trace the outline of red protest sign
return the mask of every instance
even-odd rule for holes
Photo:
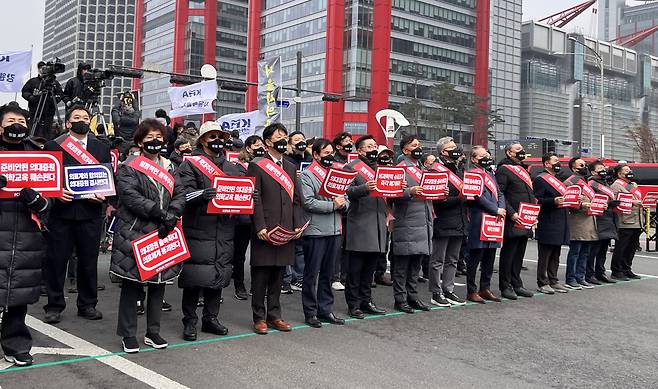
[[[8,151],[4,152],[0,152],[0,174],[6,177],[8,185],[0,190],[0,198],[11,198],[18,197],[21,189],[29,187],[35,190],[45,197],[61,197],[63,189],[62,186],[63,180],[62,176],[63,172],[62,165],[62,152],[39,152]]]
[[[619,192],[617,198],[621,203],[616,207],[615,211],[619,213],[626,214],[630,214],[632,211],[632,206],[633,206],[632,202],[634,199],[634,195],[631,193],[627,193]]]
[[[582,187],[578,185],[569,185],[566,189],[564,196],[564,200],[561,207],[578,208],[580,207],[580,197],[582,193]]]
[[[228,151],[225,153],[226,159],[226,160],[232,163],[239,163],[239,152],[234,152]]]
[[[487,242],[502,242],[504,236],[505,218],[499,218],[496,216],[486,214],[482,214],[482,218],[480,240]]]
[[[145,281],[165,270],[189,258],[190,254],[179,223],[169,235],[163,239],[159,239],[157,230],[131,242],[133,250],[133,254],[137,264],[141,280]]]
[[[462,193],[467,199],[473,199],[477,196],[482,196],[484,187],[484,183],[483,178],[480,174],[472,172],[464,172],[463,184]]]
[[[418,198],[428,200],[442,200],[446,198],[446,189],[448,188],[449,178],[447,173],[437,172],[423,172],[420,184],[422,188],[422,195],[415,196]]]
[[[359,154],[355,152],[354,152],[347,154],[347,163],[350,163],[355,160],[359,158]]]
[[[118,170],[119,158],[119,150],[117,149],[111,149],[110,151],[112,170],[113,168],[113,173],[116,174]]]
[[[208,204],[207,212],[211,214],[253,214],[254,209],[253,196],[255,185],[255,177],[236,177],[220,176],[214,178],[213,187],[217,189],[217,193],[215,198],[211,200]]]
[[[658,200],[658,192],[647,192],[642,202],[642,206],[645,207],[656,208]]]
[[[588,215],[601,216],[607,208],[607,204],[609,197],[603,194],[595,194],[593,199],[592,199],[590,207],[587,213]]]
[[[518,213],[519,220],[515,223],[515,227],[525,229],[531,229],[536,222],[540,211],[540,205],[532,204],[524,202],[521,202],[519,206]]]
[[[376,171],[375,178],[375,190],[371,191],[371,195],[377,197],[401,197],[404,191],[403,187],[405,179],[405,169],[401,167],[387,167],[379,166]]]
[[[275,227],[269,230],[267,235],[269,243],[273,245],[278,246],[284,245],[288,243],[295,238],[298,233],[289,230],[277,224]],[[301,233],[307,228],[310,223],[309,219],[301,229]]]
[[[344,195],[358,173],[354,171],[351,172],[330,168],[327,173],[323,182],[320,188],[319,195],[331,198]]]

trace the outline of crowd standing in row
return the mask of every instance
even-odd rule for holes
[[[214,122],[206,122],[200,127],[175,125],[172,136],[169,119],[163,111],[139,123],[116,175],[117,197],[74,200],[70,191],[51,201],[27,187],[15,199],[0,199],[0,304],[3,314],[0,340],[6,359],[18,365],[31,364],[31,335],[25,323],[27,305],[38,301],[43,279],[47,293],[44,322],[54,324],[62,320],[67,263],[75,250],[77,255],[77,314],[88,320],[103,318],[97,308],[97,266],[104,214],[116,215],[110,273],[121,285],[117,330],[125,352],[139,352],[137,313],[146,312],[145,344],[158,349],[168,345],[159,333],[165,285],[177,279],[182,295],[183,339],[197,339],[197,306],[202,304],[201,331],[224,336],[229,330],[218,321],[222,292],[233,279],[236,300],[251,299],[254,332],[266,335],[269,328],[289,332],[292,326],[283,319],[279,294],[300,290],[305,321],[310,327],[346,323],[334,311],[334,290],[344,290],[350,318],[387,313],[372,300],[372,285],[393,285],[394,309],[407,313],[431,310],[419,295],[418,280],[427,279],[433,305],[447,307],[473,302],[502,301],[490,288],[496,253],[501,244],[480,239],[482,220],[487,214],[506,221],[500,255],[499,290],[504,299],[530,298],[535,294],[524,285],[520,274],[531,228],[518,228],[520,203],[541,205],[534,236],[539,243],[537,278],[538,291],[549,295],[637,277],[630,268],[641,230],[641,200],[633,199],[633,212],[619,216],[611,211],[618,205],[617,193],[636,193],[632,170],[623,164],[610,171],[599,161],[588,166],[577,156],[568,163],[573,174],[562,182],[558,155],[550,153],[543,156],[543,171],[533,179],[524,164],[525,152],[520,144],[507,145],[504,158],[494,171],[494,161],[485,146],[473,146],[467,158],[451,137],[439,139],[436,158],[425,156],[415,135],[404,136],[399,143],[401,154],[396,165],[393,152],[367,134],[354,141],[349,133],[340,133],[334,140],[320,139],[307,140],[301,132],[288,133],[282,124],[273,124],[243,141]],[[0,151],[45,150],[63,152],[65,167],[83,164],[69,149],[99,163],[110,162],[110,146],[89,131],[90,112],[76,105],[66,113],[66,133],[45,143],[27,135],[27,113],[15,104],[2,107]],[[192,257],[142,282],[130,242],[155,230],[162,239],[178,226],[182,229]],[[208,213],[208,203],[217,196],[212,179],[218,175],[255,177],[254,214],[237,217]],[[392,199],[373,196],[377,166],[403,166],[406,175],[403,195]],[[344,196],[326,197],[321,194],[323,178],[331,167],[358,173]],[[443,200],[425,200],[419,178],[425,170],[448,173],[449,183]],[[466,166],[484,180],[482,195],[469,198],[461,194]],[[566,186],[571,184],[583,187],[579,208],[562,208]],[[267,234],[277,225],[297,234],[291,243],[273,246]],[[466,258],[467,294],[464,299],[454,291],[459,259]],[[606,211],[598,217],[588,212],[595,192],[609,197]],[[566,283],[558,281],[560,248],[568,244]],[[137,168],[135,160],[150,160],[163,182]],[[605,256],[612,238],[616,241],[609,278],[605,271]],[[248,293],[244,273],[246,251],[250,245],[251,284]],[[239,161],[228,161],[226,150],[239,150]],[[348,162],[349,152],[357,152],[357,158]],[[388,259],[392,280],[385,276]],[[0,186],[6,185],[6,178],[0,176]]]

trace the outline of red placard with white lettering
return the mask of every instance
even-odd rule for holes
[[[371,191],[371,195],[375,197],[386,197],[390,198],[401,197],[404,192],[403,188],[405,180],[405,169],[401,167],[386,167],[380,166],[376,168],[375,181],[375,190]]]
[[[19,196],[21,189],[29,187],[35,190],[45,197],[60,197],[63,191],[62,182],[63,184],[62,152],[44,152],[4,151],[0,153],[0,174],[6,177],[8,185],[0,190],[0,198],[14,198]]]
[[[347,171],[330,168],[327,173],[325,178],[320,188],[319,195],[331,198],[344,195],[358,173],[354,171]]]
[[[352,152],[347,155],[347,163],[350,163],[355,160],[359,158],[359,154],[355,152]]]
[[[632,202],[635,199],[633,193],[625,193],[621,192],[617,194],[617,199],[621,203],[615,208],[615,212],[626,214],[631,214],[633,205]]]
[[[602,215],[607,208],[607,204],[609,197],[603,194],[595,194],[593,199],[592,199],[590,207],[587,213],[589,215],[598,216]]]
[[[253,214],[254,210],[253,194],[255,187],[255,177],[236,177],[220,176],[214,178],[213,187],[217,189],[217,196],[208,203],[207,213],[212,214]]]
[[[275,227],[269,230],[267,235],[269,243],[276,246],[280,246],[289,243],[298,233],[289,230],[277,224]],[[310,223],[309,219],[301,229],[301,233],[307,228]]]
[[[483,177],[479,174],[471,172],[464,172],[463,184],[462,193],[467,199],[472,200],[477,196],[482,196],[484,188],[484,182]]]
[[[163,239],[159,239],[157,230],[131,242],[133,250],[133,254],[137,264],[141,280],[145,281],[167,269],[189,258],[190,256],[189,250],[183,234],[180,222],[169,235]]]
[[[658,192],[647,192],[642,202],[642,206],[645,207],[652,208],[656,208],[658,200]]]
[[[420,184],[423,191],[422,195],[415,196],[418,198],[428,200],[443,200],[447,198],[446,189],[448,188],[449,178],[447,173],[437,172],[423,172]]]
[[[580,199],[581,193],[582,195],[582,190],[581,186],[577,185],[569,185],[566,189],[564,196],[564,200],[561,206],[562,207],[575,208],[579,208],[581,203]]]
[[[236,152],[228,151],[226,153],[225,152],[226,160],[232,163],[239,163],[239,152]]]
[[[116,174],[118,169],[119,159],[119,150],[117,149],[111,149],[110,152],[111,159],[111,163],[114,174]]]
[[[536,222],[540,211],[540,205],[523,202],[520,202],[518,212],[519,220],[515,223],[514,227],[524,229],[531,229]]]
[[[505,219],[495,216],[487,214],[483,214],[482,217],[480,241],[491,242],[503,242],[505,223]]]

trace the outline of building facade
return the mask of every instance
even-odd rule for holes
[[[247,0],[136,0],[137,21],[135,27],[135,45],[134,62],[136,66],[154,70],[185,74],[200,75],[200,67],[206,63],[215,65],[219,78],[245,81],[246,72],[247,20]],[[167,88],[171,86],[169,76],[146,73],[144,79],[134,81],[133,87],[141,89],[143,117],[153,116],[158,108],[169,109],[170,105]],[[244,92],[219,90],[216,108],[217,116],[243,111],[245,104]]]
[[[68,79],[75,77],[78,63],[83,62],[90,64],[93,68],[106,69],[111,65],[132,66],[133,62],[135,10],[135,0],[45,0],[45,11],[43,55],[43,61],[54,61],[57,57],[66,65],[66,71],[56,76],[63,87]],[[131,88],[131,79],[118,78],[106,82],[99,99],[99,106],[104,114],[109,115],[115,97],[120,93]]]
[[[652,27],[658,25],[658,4],[654,3],[647,3],[641,5],[629,7],[624,7],[620,16],[617,28],[617,36],[626,36]],[[633,47],[638,53],[644,53],[654,55],[658,55],[658,34],[654,33]]]

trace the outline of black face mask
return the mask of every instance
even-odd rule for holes
[[[233,142],[231,140],[227,140],[224,144],[224,147],[228,149],[232,149],[233,147]]]
[[[588,173],[588,168],[586,167],[583,167],[576,169],[576,171],[579,175],[586,176]]]
[[[377,162],[379,165],[388,166],[392,165],[392,159],[388,156],[382,156],[377,159]]]
[[[13,140],[22,140],[27,136],[28,132],[28,128],[19,123],[14,123],[4,128],[4,134],[6,138]]]
[[[365,153],[366,160],[367,158],[369,161],[373,161],[373,162],[377,160],[378,152],[377,150],[372,150]]]
[[[493,165],[493,161],[491,158],[485,157],[478,161],[478,164],[485,169],[489,169]]]
[[[192,151],[189,149],[184,149],[180,151],[182,155],[183,154],[191,154]]]
[[[600,171],[596,174],[603,179],[605,179],[607,177],[607,173],[608,173],[605,169]]]
[[[278,152],[284,154],[287,150],[288,141],[284,139],[281,139],[276,142],[273,142],[273,148]]]
[[[217,153],[223,150],[225,146],[225,144],[223,140],[218,138],[214,140],[207,143],[207,147],[212,151]]]
[[[557,164],[552,165],[552,169],[555,173],[559,173],[561,170],[561,164],[559,163],[555,163]]]
[[[252,150],[254,157],[262,157],[265,155],[265,151],[264,148],[260,147]]]
[[[626,177],[627,180],[632,181],[634,180],[634,175],[633,171],[631,171],[627,173],[625,177]]]
[[[334,161],[334,156],[332,155],[329,155],[321,157],[320,162],[320,163],[323,167],[327,168],[331,167]]]
[[[307,147],[307,143],[303,141],[301,141],[296,144],[295,145],[295,149],[301,152],[303,152],[305,151]]]
[[[462,153],[461,150],[457,149],[455,149],[447,151],[448,155],[449,158],[453,160],[457,160],[461,157]]]
[[[410,154],[412,158],[413,158],[417,160],[421,158],[423,153],[422,148],[420,147],[416,147],[418,148],[413,149]]]
[[[526,152],[523,150],[516,153],[516,157],[519,161],[523,161],[526,157]]]
[[[353,148],[353,145],[351,143],[345,144],[347,145],[342,146],[344,151],[347,153],[348,153],[352,152]]]
[[[158,139],[153,139],[151,140],[143,143],[143,150],[148,153],[151,154],[157,154],[161,151],[164,144],[164,142]]]
[[[71,131],[72,131],[77,134],[82,135],[83,135],[87,134],[90,130],[90,128],[88,124],[84,122],[80,121],[81,122],[72,122],[71,125]]]

